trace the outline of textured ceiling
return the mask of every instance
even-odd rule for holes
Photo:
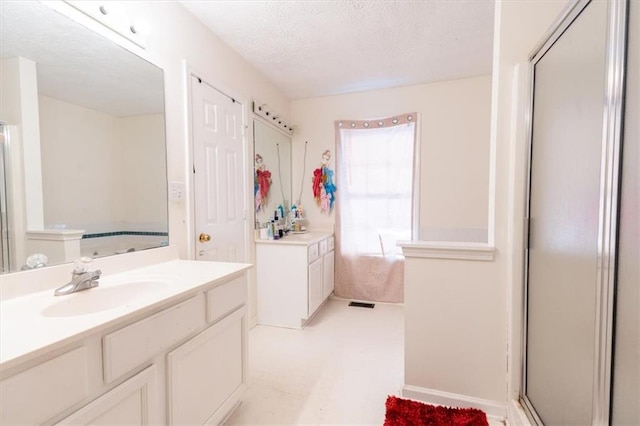
[[[238,1],[224,0],[197,1],[183,0],[182,4],[226,43],[267,76],[292,99],[312,97],[446,80],[487,74],[491,73],[494,5],[493,0],[296,0],[242,0]]]
[[[20,56],[36,62],[39,93],[58,99],[117,116],[159,113],[164,111],[163,74],[161,70],[109,40],[47,7],[35,1],[0,1],[0,58]]]

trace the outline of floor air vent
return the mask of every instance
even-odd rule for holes
[[[367,308],[371,308],[372,310],[375,306],[375,304],[371,303],[355,302],[353,301],[349,303],[349,306]]]

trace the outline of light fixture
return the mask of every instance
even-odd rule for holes
[[[255,101],[253,103],[253,113],[261,117],[283,132],[289,135],[293,134],[293,126],[289,125],[285,120],[276,113],[267,109],[268,104]]]
[[[134,34],[144,37],[150,34],[150,30],[151,28],[148,22],[144,20],[140,19],[137,19],[130,27],[130,31]]]
[[[80,11],[111,30],[116,32],[130,41],[143,48],[145,47],[145,38],[150,32],[150,25],[145,20],[139,19],[133,19],[128,16],[123,5],[117,2],[103,1],[93,1],[63,0],[69,5]]]

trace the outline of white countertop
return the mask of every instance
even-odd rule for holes
[[[253,265],[248,264],[198,261],[173,260],[102,277],[98,287],[65,296],[54,296],[51,288],[0,302],[0,372],[12,367],[19,363],[95,333],[119,322],[143,314],[172,301],[178,301],[234,274],[238,275]]]
[[[317,242],[334,235],[330,232],[307,232],[305,233],[299,233],[293,234],[291,233],[282,238],[275,240],[255,239],[255,244],[266,244],[289,245],[309,245]]]

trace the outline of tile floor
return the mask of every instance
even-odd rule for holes
[[[384,405],[387,395],[399,395],[403,382],[404,358],[403,305],[377,304],[374,309],[347,307],[348,301],[330,298],[303,331],[257,325],[249,332],[249,383],[243,402],[224,424],[231,425],[285,424],[360,424],[383,425],[385,412]],[[491,425],[503,423],[491,421]]]

